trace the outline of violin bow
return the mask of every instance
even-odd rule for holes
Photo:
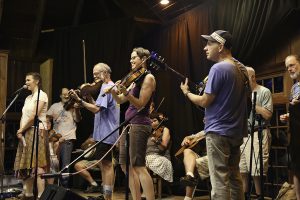
[[[84,83],[87,83],[86,72],[86,55],[85,46],[85,42],[86,41],[82,40],[83,55],[83,60],[84,74]]]
[[[156,113],[161,106],[165,99],[165,97],[163,97],[158,106],[155,110]]]

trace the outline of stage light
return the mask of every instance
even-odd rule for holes
[[[169,0],[161,0],[160,3],[160,4],[165,5],[169,4]]]

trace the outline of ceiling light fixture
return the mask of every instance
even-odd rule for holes
[[[169,0],[161,0],[160,3],[160,4],[165,5],[169,4]]]

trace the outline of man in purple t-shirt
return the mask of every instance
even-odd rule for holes
[[[185,96],[194,103],[205,108],[205,127],[207,151],[211,183],[212,187],[211,196],[213,200],[218,199],[235,199],[240,200],[244,199],[243,189],[241,177],[239,170],[240,150],[240,146],[242,143],[242,139],[247,133],[247,95],[250,89],[247,72],[244,66],[232,57],[231,51],[232,43],[232,37],[230,33],[219,29],[210,35],[202,35],[202,37],[208,41],[204,49],[209,60],[216,62],[210,70],[208,77],[208,81],[203,95],[199,96],[190,92],[188,86],[188,80],[186,79],[185,84],[181,83],[181,89]]]

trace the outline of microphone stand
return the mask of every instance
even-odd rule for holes
[[[251,138],[250,155],[250,163],[248,179],[248,191],[246,192],[247,194],[247,199],[250,200],[251,198],[251,192],[250,185],[251,187],[252,170],[253,154],[253,150],[254,134],[255,118],[256,111],[255,107],[256,103],[256,98],[257,92],[253,92],[252,95],[253,95],[252,102],[252,108],[251,113],[252,111],[251,126],[251,130],[250,134]]]
[[[263,159],[262,142],[263,130],[262,121],[262,117],[259,113],[258,115],[257,113],[256,118],[258,122],[258,132],[259,148],[259,156],[260,160],[259,158],[260,166],[260,186],[261,190],[260,199],[264,199],[264,187],[263,170]]]
[[[80,159],[85,155],[89,153],[92,149],[96,148],[98,145],[109,137],[115,132],[125,125],[129,123],[130,119],[131,120],[139,113],[145,108],[143,107],[142,107],[132,116],[128,119],[124,121],[117,127],[106,136],[102,139],[90,147],[85,152],[80,155],[70,163],[67,165],[57,173],[53,174],[43,174],[42,173],[41,178],[48,178],[59,177],[68,176],[71,174],[67,173],[68,174],[61,173],[64,171]],[[126,170],[127,171],[126,178],[127,182],[126,187],[126,191],[129,190],[129,168],[128,166]],[[128,165],[129,167],[129,162],[128,155],[126,157],[126,164],[128,161]],[[129,145],[126,146],[126,151],[129,152]],[[126,194],[126,200],[128,200],[128,194]],[[129,135],[128,132],[127,135]],[[129,144],[129,139],[128,141]],[[129,136],[127,137],[129,138]]]
[[[35,152],[35,159],[34,182],[34,199],[37,199],[38,191],[37,185],[38,167],[38,156],[39,138],[39,124],[40,120],[38,118],[38,107],[39,103],[40,89],[38,85],[38,93],[36,107],[36,113],[34,119],[34,132],[33,137],[31,157],[30,167],[32,170],[32,165],[34,149],[34,143],[36,147]]]
[[[6,114],[9,109],[13,104],[19,96],[21,91],[19,91],[8,106],[5,110],[1,116],[0,120],[2,124],[1,129],[2,127],[0,138],[0,155],[2,155],[2,157],[0,159],[0,167],[3,167],[3,171],[2,169],[0,169],[1,175],[1,184],[0,199],[4,199],[4,190],[3,192],[4,185],[3,181],[4,177],[4,170],[5,172],[4,166],[4,162],[5,150],[4,152],[5,146],[5,140],[4,133],[3,128],[4,130],[4,124],[6,120],[5,117]]]

